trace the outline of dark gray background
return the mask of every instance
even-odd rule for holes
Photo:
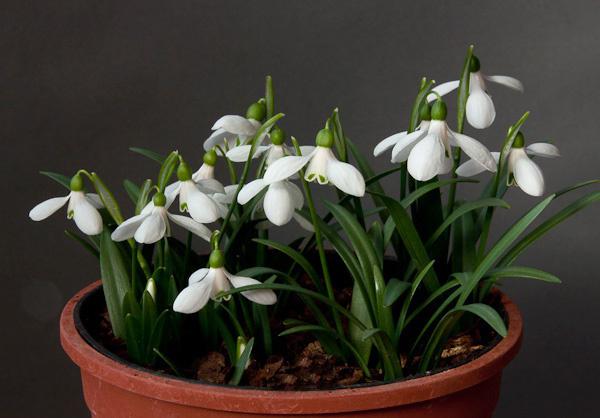
[[[155,175],[153,164],[126,151],[129,146],[144,146],[164,152],[178,147],[194,164],[200,162],[201,144],[218,115],[243,112],[248,104],[262,95],[264,74],[274,75],[278,108],[288,114],[282,126],[307,144],[333,107],[339,106],[347,132],[369,156],[377,140],[404,128],[419,78],[424,75],[443,81],[457,78],[467,45],[474,42],[485,72],[518,76],[527,88],[522,95],[495,85],[489,86],[499,112],[494,126],[487,131],[466,131],[496,150],[507,127],[526,110],[533,111],[524,131],[531,140],[554,140],[564,154],[562,159],[541,161],[550,191],[600,174],[599,166],[600,6],[597,1],[454,1],[450,2],[352,1],[175,1],[105,1],[59,0],[51,2],[22,0],[2,3],[0,86],[3,157],[1,254],[3,258],[1,289],[2,321],[0,391],[3,417],[85,417],[77,368],[62,353],[58,338],[58,316],[62,305],[74,292],[99,276],[95,261],[61,233],[68,224],[62,211],[44,223],[32,223],[26,216],[32,205],[65,191],[36,172],[41,168],[69,174],[82,167],[99,172],[114,189],[124,177],[138,180]],[[560,276],[565,282],[559,286],[513,281],[505,287],[520,306],[527,324],[523,351],[507,370],[497,417],[597,417],[598,352],[600,345],[598,330],[600,279],[597,269],[600,209],[596,205],[562,225],[524,256],[520,263],[543,268]],[[506,225],[536,201],[514,189],[507,195],[514,210],[501,212],[496,226]],[[376,160],[378,170],[390,168],[387,157]]]

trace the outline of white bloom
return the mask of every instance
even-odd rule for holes
[[[308,164],[305,174],[306,181],[316,181],[321,185],[330,183],[342,191],[351,195],[360,197],[364,195],[365,191],[365,182],[363,176],[356,168],[349,164],[339,161],[335,156],[331,148],[333,144],[333,137],[329,130],[325,129],[320,131],[317,137],[317,145],[308,155],[283,157],[271,164],[267,169],[263,178],[266,186],[289,178],[295,174]]]
[[[98,209],[103,207],[101,200],[97,194],[87,194],[82,191],[71,191],[67,196],[54,198],[49,199],[35,206],[29,213],[29,217],[35,221],[40,221],[47,218],[61,208],[68,202],[67,217],[74,220],[78,228],[86,235],[96,235],[101,233],[103,229],[102,217],[98,211]]]
[[[302,208],[304,203],[304,198],[302,193],[296,185],[287,180],[279,181],[267,184],[264,179],[258,179],[246,184],[238,195],[238,203],[244,205],[265,188],[269,187],[262,200],[262,206],[266,216],[269,221],[278,226],[286,225],[293,217],[297,220],[302,217],[294,211]]]
[[[179,208],[181,212],[189,212],[190,216],[197,222],[202,223],[210,223],[216,221],[221,216],[222,210],[219,205],[211,195],[218,193],[224,193],[224,189],[221,183],[216,180],[212,179],[199,180],[198,183],[191,180],[178,181],[168,186],[165,190],[165,195],[173,200],[179,196]]]
[[[257,158],[265,153],[266,159],[265,163],[267,166],[276,160],[290,153],[286,146],[281,144],[281,145],[270,144],[268,145],[260,145],[255,147],[254,153],[252,159]],[[226,154],[226,157],[233,162],[246,162],[248,158],[251,146],[252,145],[241,145],[230,149]]]
[[[422,120],[416,130],[409,134],[405,131],[393,135],[379,142],[374,149],[373,154],[377,157],[392,147],[392,151],[391,162],[396,163],[406,161],[411,150],[414,145],[427,134],[431,120]]]
[[[511,149],[507,157],[507,164],[509,179],[509,184],[515,184],[519,187],[526,193],[533,196],[539,196],[543,195],[545,187],[544,177],[541,170],[538,165],[529,158],[529,155],[550,158],[554,158],[560,156],[558,148],[552,144],[546,143],[534,143],[524,148],[522,138],[518,136],[515,140],[516,144]],[[459,176],[469,177],[481,173],[484,169],[477,161],[469,160],[459,166],[456,172]],[[500,153],[494,151],[492,154],[495,160],[498,161]]]
[[[497,83],[518,91],[523,92],[523,86],[520,81],[512,77],[499,75],[487,76],[479,70],[480,66],[479,61],[474,55],[472,59],[469,86],[469,94],[466,105],[466,114],[467,120],[472,127],[479,129],[483,129],[492,125],[496,115],[494,104],[486,89],[486,81]],[[443,96],[459,87],[459,81],[456,80],[441,84],[431,90]],[[433,100],[435,96],[430,94],[427,100]]]
[[[238,140],[242,143],[253,137],[261,126],[261,123],[256,120],[247,118],[237,115],[225,115],[216,121],[212,128],[214,132],[204,141],[204,148],[207,152],[217,146],[222,146],[226,149],[234,147]]]
[[[203,268],[193,273],[189,278],[188,287],[182,290],[174,302],[173,306],[173,310],[177,312],[189,314],[197,312],[203,308],[210,298],[216,301],[218,293],[228,291],[232,286],[236,288],[250,285],[261,284],[259,281],[248,277],[236,276],[230,273],[223,267]],[[263,305],[271,305],[276,303],[277,298],[274,292],[269,289],[242,291],[242,295],[253,302]]]
[[[122,241],[133,238],[138,242],[144,244],[149,244],[154,243],[166,236],[170,236],[170,221],[184,228],[207,241],[210,240],[211,232],[207,227],[191,218],[184,216],[171,214],[167,210],[172,203],[174,198],[173,196],[168,196],[164,198],[163,205],[155,205],[154,201],[147,204],[140,214],[128,219],[118,226],[112,233],[111,238],[115,241]]]
[[[200,167],[196,172],[192,174],[192,180],[197,183],[200,183],[201,180],[215,180],[215,167],[217,160],[217,156],[216,152],[212,148],[203,155],[203,163]],[[222,188],[222,184],[220,187]]]

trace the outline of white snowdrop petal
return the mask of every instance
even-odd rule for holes
[[[509,76],[497,75],[490,76],[484,76],[485,79],[491,82],[497,83],[518,91],[523,92],[524,88],[523,84],[517,79]]]
[[[439,174],[445,167],[445,148],[441,138],[437,135],[429,134],[415,145],[410,154],[408,159],[407,168],[412,177],[420,181],[427,181]]]
[[[163,217],[159,211],[156,209],[144,219],[135,233],[134,238],[137,242],[145,244],[151,244],[158,241],[164,237],[167,229],[166,223]]]
[[[327,169],[329,162],[337,160],[334,155],[331,149],[326,147],[317,146],[314,151],[305,172],[305,180],[310,182],[316,180],[320,185],[327,184],[329,181],[327,175]]]
[[[196,182],[200,181],[198,180],[214,179],[215,175],[215,167],[207,164],[203,163],[197,171],[192,175],[192,179]]]
[[[195,183],[200,191],[206,194],[225,194],[225,188],[221,182],[213,178],[214,179],[200,179]]]
[[[403,137],[407,135],[406,131],[394,134],[384,139],[378,143],[375,147],[372,154],[376,157],[380,155],[387,150],[395,146],[398,141]]]
[[[457,168],[456,173],[458,176],[465,177],[471,177],[479,174],[487,170],[485,167],[475,160],[471,159],[463,163]]]
[[[192,284],[181,291],[173,303],[173,310],[180,313],[191,314],[200,311],[207,303],[211,295],[212,281],[207,278],[202,281]]]
[[[469,123],[472,127],[479,129],[489,128],[495,119],[496,113],[493,102],[489,95],[484,91],[480,89],[476,89],[469,94],[466,105],[466,116]]]
[[[301,228],[309,232],[314,233],[314,227],[312,223],[308,220],[298,213],[294,213],[293,217],[294,219],[298,224]]]
[[[338,161],[337,159],[329,161],[327,168],[327,177],[332,184],[345,193],[362,198],[365,192],[365,181],[360,171],[350,164]]]
[[[281,182],[287,189],[289,194],[292,199],[293,203],[295,209],[301,209],[304,204],[304,196],[302,192],[298,186],[293,183],[288,181]]]
[[[253,123],[249,120],[241,116],[237,115],[225,115],[218,119],[213,126],[212,130],[224,129],[225,131],[236,135],[240,135],[251,136],[255,134],[260,124]]]
[[[310,161],[313,154],[310,154],[306,156],[289,156],[283,157],[272,163],[267,169],[263,177],[265,184],[269,184],[287,179],[296,173],[306,165]]]
[[[257,195],[262,189],[267,186],[266,182],[262,179],[257,179],[253,181],[244,185],[240,191],[237,199],[239,204],[244,205]]]
[[[202,268],[198,270],[197,270],[193,273],[190,276],[188,280],[188,285],[190,285],[201,281],[205,279],[205,278],[211,280],[212,280],[212,277],[207,277],[208,275],[213,273],[214,271],[213,269],[207,268]]]
[[[450,132],[457,146],[461,148],[470,158],[475,160],[478,162],[489,171],[495,172],[497,168],[495,159],[487,148],[477,140],[466,135],[454,132]]]
[[[181,183],[180,181],[176,181],[176,182],[166,186],[164,191],[165,197],[171,197],[174,199],[180,192],[181,187]]]
[[[241,145],[231,149],[226,153],[226,157],[230,160],[234,162],[246,162],[248,158],[251,149],[251,145]],[[263,153],[270,147],[266,146],[259,146],[256,147],[253,155],[253,159],[259,157]]]
[[[531,155],[549,158],[555,158],[560,156],[559,149],[555,145],[548,143],[533,143],[526,147],[526,152]]]
[[[47,218],[58,210],[66,204],[69,199],[71,195],[69,195],[62,197],[58,197],[49,199],[40,203],[33,208],[29,213],[29,217],[35,221],[40,221]]]
[[[300,146],[299,149],[300,147],[301,156],[307,156],[311,154],[315,151],[316,148],[317,147],[308,145],[309,146]]]
[[[281,226],[288,223],[291,219],[295,211],[293,199],[288,190],[282,182],[277,182],[269,185],[264,198],[263,207],[266,216],[273,225]]]
[[[216,221],[220,216],[220,212],[215,202],[209,196],[202,192],[194,185],[193,187],[189,187],[187,191],[187,208],[190,215],[195,221],[202,223],[210,223]]]
[[[134,237],[136,231],[144,220],[150,214],[140,214],[126,220],[122,223],[115,229],[111,235],[111,240],[118,242],[126,240]]]
[[[431,90],[435,92],[442,96],[443,96],[449,93],[458,88],[460,82],[461,81],[457,80],[445,82],[438,85]],[[434,94],[430,93],[427,97],[427,101],[430,102],[436,99],[438,97]]]
[[[212,232],[209,228],[202,224],[189,217],[181,215],[177,215],[168,213],[167,215],[170,220],[174,223],[182,227],[208,242],[210,241],[211,236]]]
[[[77,197],[73,196],[73,219],[80,230],[87,235],[96,235],[102,232],[103,228],[103,223],[101,215],[98,211],[85,197],[81,191],[81,195]]]
[[[89,203],[97,209],[105,208],[104,207],[104,205],[99,195],[94,193],[86,193],[85,196]]]
[[[212,149],[217,146],[222,147],[226,144],[230,147],[234,146],[235,142],[238,136],[222,129],[218,129],[209,136],[205,141],[203,145],[205,151],[208,151]],[[217,149],[217,154],[221,155],[220,149]]]
[[[543,195],[545,186],[543,175],[540,168],[524,153],[514,160],[513,171],[514,178],[518,186],[526,193],[532,196],[539,196]]]
[[[254,290],[242,292],[242,295],[251,301],[263,305],[271,305],[276,303],[277,299],[276,295],[272,290],[268,289],[261,290]],[[237,276],[231,274],[227,272],[224,272],[227,276],[233,287],[237,288],[251,285],[262,284],[258,280],[247,277]]]
[[[270,165],[277,160],[285,156],[286,152],[285,148],[281,145],[271,145],[268,149],[265,162],[266,166]]]
[[[420,130],[404,136],[397,142],[392,150],[391,162],[396,163],[403,162],[407,160],[411,150],[428,132],[424,130]]]

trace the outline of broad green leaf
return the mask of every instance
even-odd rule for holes
[[[393,278],[388,281],[385,291],[384,300],[384,306],[390,306],[394,304],[406,291],[412,287],[412,283],[398,280],[398,279]]]
[[[131,314],[127,314],[123,319],[124,325],[124,334],[123,336],[126,342],[128,354],[133,360],[139,364],[144,364],[142,341],[141,340],[141,326],[140,321]]]
[[[370,315],[371,308],[369,307],[368,296],[364,294],[359,284],[356,280],[353,286],[350,311],[353,315],[361,321],[361,323],[368,327],[372,327],[373,325]],[[369,360],[372,347],[372,341],[363,339],[363,329],[355,324],[351,322],[348,327],[351,342],[355,346],[361,357],[367,364]]]
[[[162,347],[164,333],[167,320],[169,314],[169,310],[164,310],[153,323],[153,327],[149,337],[146,349],[146,356],[148,364],[154,363],[156,350],[158,350]]]
[[[146,157],[156,162],[161,165],[163,164],[165,160],[164,156],[158,153],[144,148],[136,147],[132,147],[130,148],[129,148],[132,152],[137,153]]]
[[[509,247],[518,237],[540,214],[551,202],[555,196],[551,195],[538,204],[524,215],[521,219],[511,226],[485,256],[479,264],[471,276],[468,284],[463,288],[463,292],[458,301],[458,306],[463,305],[480,280]]]
[[[40,175],[41,174],[50,178],[63,186],[69,190],[70,190],[70,186],[71,178],[61,174],[47,171],[40,171]]]
[[[378,315],[377,326],[383,330],[387,334],[389,338],[392,338],[394,334],[394,327],[392,317],[392,310],[385,302],[386,284],[380,267],[374,264],[372,268],[373,272],[373,277],[375,285],[376,301],[376,310]]]
[[[561,283],[561,280],[556,276],[550,273],[537,269],[528,267],[516,266],[510,266],[502,268],[497,268],[489,271],[486,276],[494,279],[505,278],[526,278],[538,280],[551,283]]]
[[[95,189],[106,209],[117,224],[121,224],[124,219],[122,215],[118,204],[113,194],[110,190],[96,173],[92,171],[91,176],[91,181],[93,182]]]
[[[131,289],[130,285],[129,266],[125,261],[122,253],[116,243],[112,241],[109,231],[105,228],[101,234],[100,243],[100,264],[102,283],[108,311],[114,334],[118,337],[123,338],[125,329],[124,318],[122,311],[122,302],[125,296]]]
[[[142,312],[141,316],[142,332],[142,340],[145,347],[147,348],[150,339],[150,335],[153,329],[158,315],[156,305],[154,300],[148,291],[144,291],[142,297]],[[151,350],[146,350],[146,352]]]
[[[391,217],[395,225],[396,229],[413,261],[419,270],[423,270],[431,261],[415,227],[406,211],[400,203],[389,197],[385,196],[381,196],[383,202],[388,208]],[[430,293],[436,290],[439,286],[438,278],[433,270],[429,270],[424,280],[424,285]]]

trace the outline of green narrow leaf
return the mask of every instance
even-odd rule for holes
[[[134,204],[136,203],[139,197],[140,190],[138,186],[136,185],[131,181],[127,179],[123,181],[123,186],[129,197]]]
[[[147,204],[149,199],[149,195],[152,187],[152,182],[150,179],[146,179],[142,184],[139,190],[140,190],[138,198],[135,202],[136,205],[135,210],[135,215],[139,215],[143,209]]]
[[[274,114],[274,96],[273,81],[271,76],[267,74],[265,82],[265,95],[266,115],[266,119],[270,119]]]
[[[408,208],[412,204],[421,197],[432,191],[440,188],[444,186],[453,184],[458,183],[479,183],[479,181],[472,179],[451,178],[428,183],[423,185],[405,197],[400,203],[404,208]]]
[[[161,346],[162,346],[165,327],[169,312],[168,310],[164,310],[156,319],[153,324],[154,325],[151,331],[146,349],[146,355],[148,364],[154,363],[156,359],[156,350],[160,350]]]
[[[141,336],[141,325],[138,319],[136,319],[132,314],[127,314],[124,319],[124,326],[125,330],[123,336],[126,342],[127,350],[129,355],[137,364],[144,364]]]
[[[353,286],[350,311],[361,323],[368,327],[372,327],[373,325],[370,315],[370,311],[368,303],[368,295],[364,294],[359,284],[356,280]],[[351,322],[348,326],[350,340],[365,363],[369,362],[372,346],[372,341],[363,339],[362,335],[364,329]]]
[[[399,280],[395,278],[393,278],[388,281],[385,291],[384,300],[384,306],[390,306],[394,304],[406,291],[412,287],[412,283]]]
[[[386,284],[381,270],[379,266],[374,264],[372,268],[373,270],[373,277],[375,285],[376,301],[376,309],[378,316],[377,326],[383,330],[387,334],[389,338],[392,338],[394,334],[394,327],[392,317],[392,311],[389,305],[385,305],[385,300]]]
[[[494,279],[505,278],[526,278],[538,280],[551,283],[561,283],[561,280],[556,276],[550,273],[537,269],[528,267],[516,266],[510,266],[508,267],[492,269],[486,276]]]
[[[125,296],[130,290],[130,280],[128,264],[124,260],[123,256],[116,243],[112,241],[109,230],[105,229],[101,234],[100,243],[100,265],[102,282],[105,298],[110,319],[114,334],[118,337],[123,338],[125,330],[124,317],[122,310],[122,302]]]
[[[165,160],[160,169],[158,176],[157,185],[160,190],[164,192],[165,188],[170,180],[172,176],[177,164],[179,159],[179,155],[177,151],[172,151],[169,155]]]
[[[70,186],[71,178],[61,174],[47,171],[40,171],[40,175],[41,174],[50,178],[63,186],[69,190],[70,190]]]
[[[470,73],[470,65],[474,47],[475,46],[471,45],[468,48],[460,79],[457,96],[457,132],[462,133],[464,129],[464,123],[466,104],[469,95]]]
[[[164,156],[158,153],[144,148],[136,147],[131,147],[130,150],[131,151],[138,154],[142,155],[156,162],[161,165],[163,164],[165,160]]]
[[[64,231],[65,235],[77,242],[86,250],[96,257],[99,257],[99,250],[93,246],[93,245],[78,234],[68,229]]]
[[[525,214],[523,217],[507,230],[494,246],[489,251],[478,265],[470,278],[469,283],[464,288],[458,302],[459,306],[463,304],[477,285],[479,281],[514,241],[540,214],[550,203],[554,199],[555,195],[550,195]]]
[[[122,215],[118,204],[113,194],[110,190],[96,173],[92,171],[91,176],[91,180],[100,198],[106,209],[117,224],[121,224],[124,219]]]

